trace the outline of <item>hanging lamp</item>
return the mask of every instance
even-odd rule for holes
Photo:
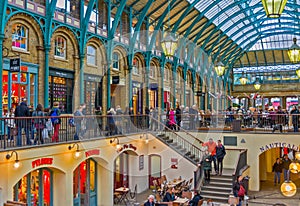
[[[300,77],[300,69],[299,67],[296,71],[296,73],[299,79]]]
[[[287,52],[290,60],[293,63],[297,63],[300,59],[300,48],[298,44],[297,46],[297,39],[295,38],[293,38],[293,42],[294,42],[292,46],[289,48]]]
[[[218,60],[215,66],[214,67],[215,70],[218,76],[223,76],[225,71],[225,67],[223,63],[221,61],[219,57]]]
[[[258,77],[256,77],[256,82],[255,80],[253,87],[254,85],[255,90],[257,91],[261,88],[261,84]]]
[[[166,57],[167,56],[174,56],[175,52],[177,48],[178,43],[177,40],[173,34],[169,33],[167,33],[165,37],[161,40],[161,46]],[[170,0],[168,2],[168,31],[170,31]]]
[[[246,84],[248,80],[243,71],[241,78],[240,76],[239,80],[242,85],[245,85]]]
[[[267,17],[272,18],[279,18],[283,11],[287,2],[287,0],[262,0],[262,3],[267,16]]]
[[[291,197],[295,195],[297,191],[296,185],[291,181],[285,181],[281,186],[281,192],[284,196],[289,197]]]

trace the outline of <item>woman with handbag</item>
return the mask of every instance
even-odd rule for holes
[[[15,123],[14,118],[15,109],[13,106],[6,115],[7,119],[6,118],[7,130],[7,138],[8,142],[13,142],[14,140],[14,136],[16,135],[16,131],[17,132]]]
[[[33,112],[32,116],[35,117],[33,120],[35,128],[36,128],[37,134],[36,139],[35,137],[34,142],[35,146],[39,140],[41,144],[44,144],[44,141],[42,133],[44,128],[45,128],[46,123],[46,119],[43,117],[45,117],[44,112],[43,106],[42,104],[38,104],[35,111]]]

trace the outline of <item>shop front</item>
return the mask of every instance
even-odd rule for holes
[[[3,85],[2,92],[2,99],[3,109],[4,115],[10,108],[14,107],[15,108],[21,101],[26,99],[28,104],[35,108],[37,104],[38,99],[36,98],[38,97],[37,93],[38,65],[23,62],[20,67],[20,71],[16,72],[10,70],[9,61],[4,61],[4,68],[2,78]]]
[[[116,189],[122,187],[128,187],[129,179],[128,180],[129,176],[128,174],[129,170],[128,163],[129,165],[129,156],[127,152],[123,152],[115,159],[114,166],[114,189]]]
[[[132,88],[133,92],[132,90],[133,98],[133,107],[135,114],[142,114],[143,112],[143,98],[142,100],[143,95],[142,88],[142,84],[138,82],[134,81],[132,83]]]
[[[51,169],[46,168],[42,168],[33,171],[29,173],[20,179],[14,187],[13,191],[14,195],[14,201],[22,202],[23,203],[27,203],[28,205],[35,206],[41,205],[46,206],[52,206],[53,204],[53,173]]]
[[[150,109],[151,107],[154,108],[158,107],[158,84],[156,83],[150,83],[149,86],[149,91],[148,89],[149,95],[149,103]]]
[[[168,108],[169,110],[171,106],[170,93],[170,88],[169,87],[165,87],[164,90],[164,108],[168,110]]]
[[[86,110],[86,114],[93,115],[94,113],[95,108],[99,107],[97,106],[102,106],[102,77],[100,76],[85,74],[84,77],[84,84],[85,92],[84,90],[85,96]]]
[[[74,72],[70,71],[52,68],[50,68],[49,85],[49,104],[52,108],[53,102],[57,101],[64,106],[63,107],[64,112],[68,113],[72,113],[73,109],[73,101],[74,81]]]
[[[80,163],[80,164],[75,170],[73,173],[73,190],[74,206],[90,206],[97,205],[97,163],[91,158],[90,158],[86,160]]]

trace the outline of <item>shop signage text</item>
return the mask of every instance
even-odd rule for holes
[[[137,148],[137,147],[131,144],[126,144],[124,145],[117,151],[120,152],[123,150],[127,149],[131,149],[135,151]]]
[[[278,143],[273,143],[260,147],[260,152],[262,153],[270,149],[275,148],[282,147],[286,147],[295,151],[299,151],[299,147],[293,144],[289,144],[284,142],[276,142]]]
[[[67,74],[62,72],[56,72],[56,76],[57,75],[60,77],[67,77]]]
[[[21,59],[19,58],[12,58],[14,59],[10,59],[10,71],[13,72],[20,72],[20,65]]]
[[[100,150],[96,149],[92,150],[90,150],[85,152],[85,156],[88,157],[94,155],[100,155]]]
[[[53,163],[53,158],[42,158],[32,161],[32,168],[35,168],[39,166],[46,165],[52,165]]]

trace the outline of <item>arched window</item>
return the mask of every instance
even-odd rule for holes
[[[134,57],[133,64],[133,68],[132,66],[133,74],[139,74],[140,72],[139,73],[140,69],[140,66],[141,68],[139,60],[135,58]]]
[[[154,64],[152,63],[150,63],[149,73],[149,77],[154,78],[155,78],[155,70],[156,68]]]
[[[12,46],[13,48],[17,48],[25,50],[29,49],[28,48],[28,29],[24,26],[20,24],[14,24],[12,27]]]
[[[89,46],[91,45],[87,46],[87,64],[94,65],[96,65],[96,48],[93,46]]]
[[[59,36],[58,35],[55,39],[55,44],[54,55],[57,57],[66,59],[66,41],[63,37]]]
[[[114,52],[113,55],[113,69],[118,70],[119,70],[119,54],[116,52]]]

